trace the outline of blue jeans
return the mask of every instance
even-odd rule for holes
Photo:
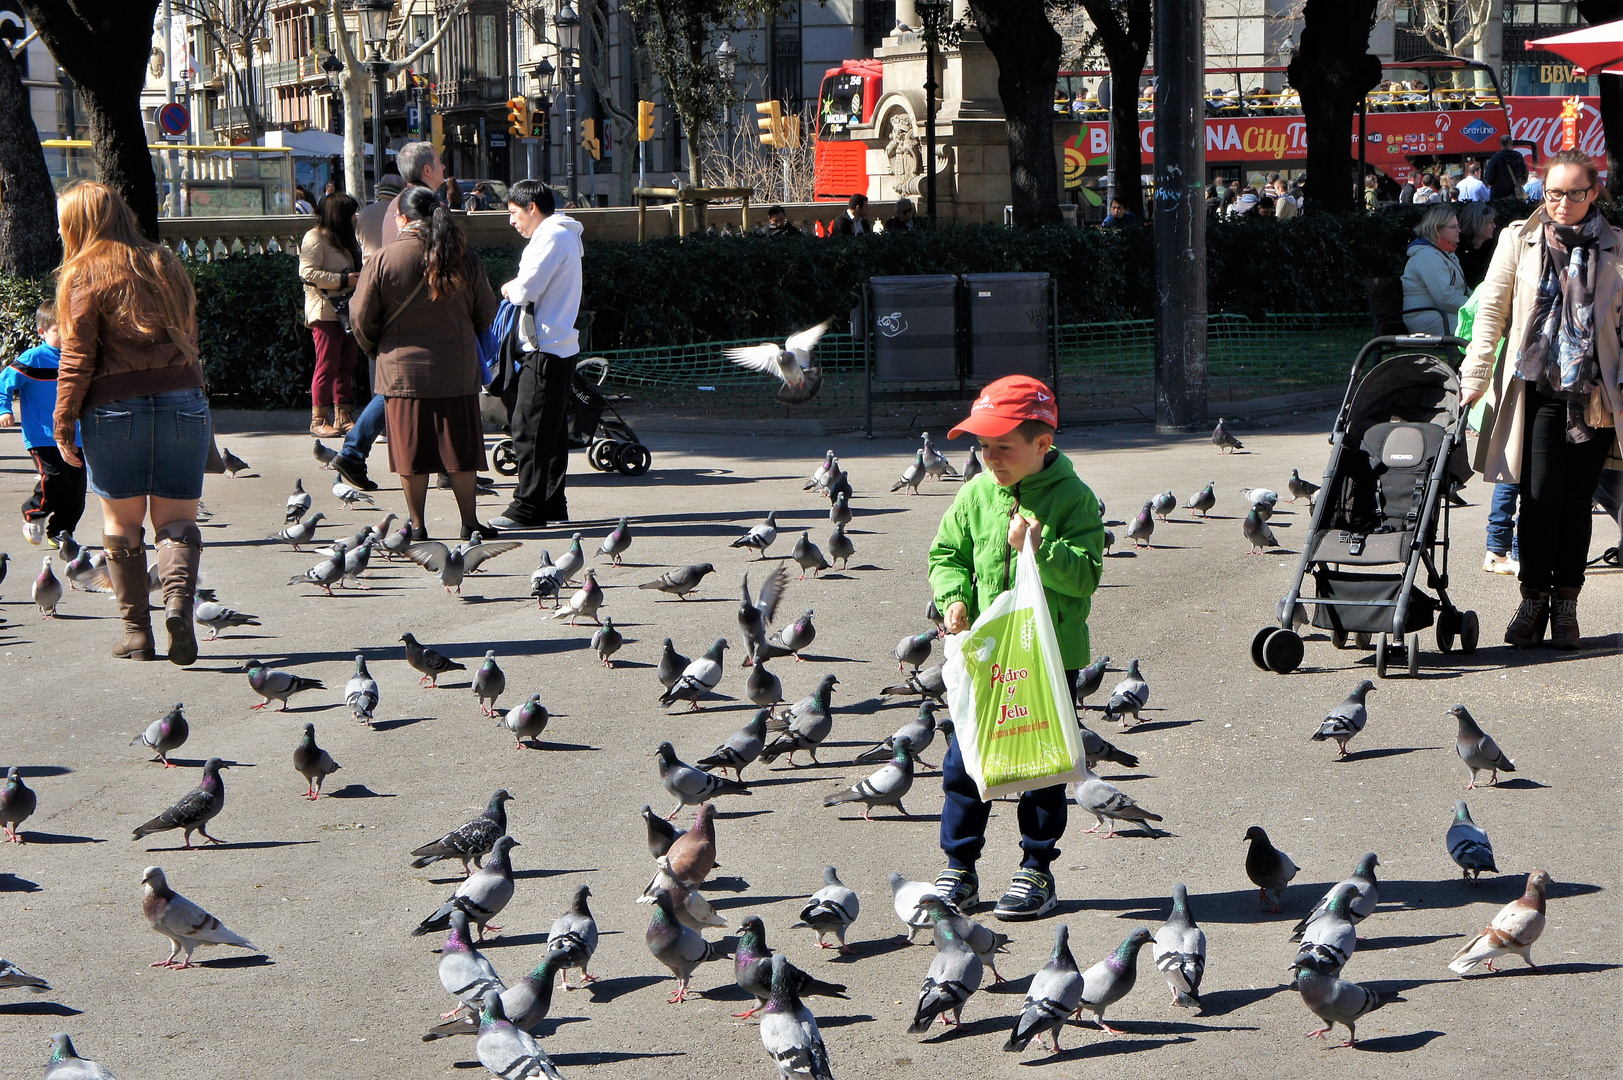
[[[940,829],[940,844],[951,868],[973,870],[984,846],[991,804],[981,801],[976,783],[965,770],[956,736],[950,742],[942,763],[944,800]],[[1066,829],[1069,801],[1065,784],[1060,784],[1021,793],[1017,806],[1017,820],[1021,834],[1022,868],[1047,872],[1053,860],[1062,854],[1056,845]],[[1073,695],[1078,671],[1069,669],[1065,674]]]
[[[374,394],[355,421],[338,455],[364,466],[373,445],[383,431],[385,424],[385,400],[382,394]]]
[[[1519,484],[1500,483],[1494,485],[1488,518],[1486,547],[1489,552],[1501,556],[1509,553],[1513,559],[1518,559],[1519,550],[1516,540],[1514,522],[1519,494]]]

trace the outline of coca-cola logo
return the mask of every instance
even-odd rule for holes
[[[1537,148],[1537,156],[1540,161],[1561,150],[1562,134],[1561,110],[1564,99],[1557,97],[1510,97],[1505,100],[1511,119],[1511,136],[1518,142],[1532,142]],[[1604,159],[1605,145],[1597,98],[1582,98],[1578,120],[1578,148],[1585,153]]]

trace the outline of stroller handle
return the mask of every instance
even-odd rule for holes
[[[1388,352],[1403,350],[1431,350],[1449,347],[1464,349],[1469,347],[1470,341],[1451,335],[1438,335],[1405,334],[1380,336],[1370,340],[1358,353],[1350,372],[1347,385],[1330,439],[1333,443],[1336,436],[1345,426],[1353,394],[1357,388],[1360,376],[1371,355],[1378,359]]]

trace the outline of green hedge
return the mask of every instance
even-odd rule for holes
[[[833,315],[842,327],[866,279],[876,275],[1046,271],[1058,280],[1061,322],[1089,323],[1153,317],[1153,230],[1049,229],[1021,232],[997,226],[961,226],[926,232],[845,238],[707,237],[587,243],[583,307],[593,313],[593,348],[657,347],[780,334]],[[1345,216],[1307,215],[1284,221],[1253,219],[1208,223],[1208,303],[1211,311],[1261,316],[1271,312],[1353,312],[1365,310],[1364,277],[1399,273],[1420,207],[1394,207],[1378,213]],[[285,407],[307,401],[314,351],[302,318],[302,297],[294,256],[277,254],[189,264],[198,291],[201,341],[213,395],[241,407]],[[39,285],[0,277],[0,360],[33,343],[32,312],[42,294]],[[509,279],[517,267],[518,248],[486,248],[480,251],[494,285]],[[1509,199],[1494,205],[1502,225],[1526,214],[1528,204]]]

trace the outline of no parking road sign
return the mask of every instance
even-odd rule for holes
[[[160,107],[157,111],[157,123],[162,132],[169,136],[182,136],[189,130],[190,122],[188,108],[183,104],[171,102]]]

